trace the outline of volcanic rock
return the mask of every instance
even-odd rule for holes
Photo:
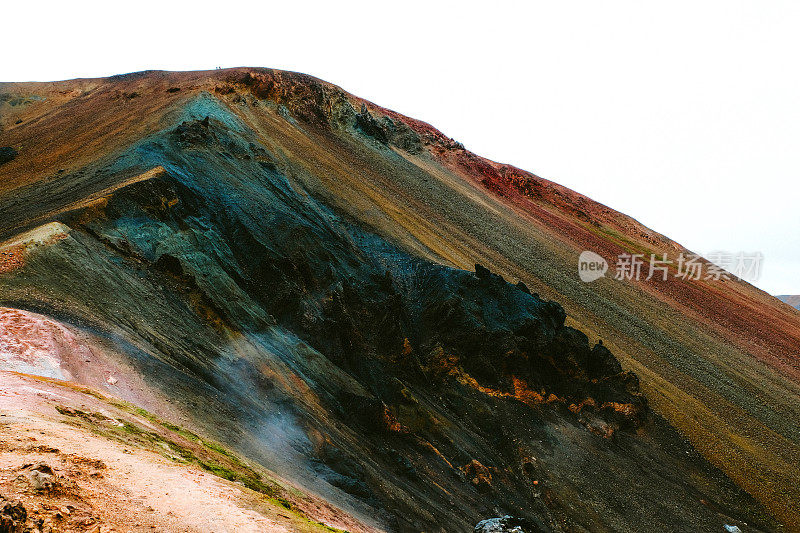
[[[0,147],[0,165],[11,161],[17,157],[18,153],[13,147]]]
[[[25,529],[27,518],[27,512],[25,506],[19,501],[9,501],[0,494],[0,533],[22,533]]]

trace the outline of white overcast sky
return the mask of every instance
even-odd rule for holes
[[[800,293],[800,57],[800,3],[772,1],[680,2],[609,1],[485,2],[244,2],[80,2],[4,2],[0,8],[0,81],[47,80],[101,76],[148,69],[189,70],[241,66],[267,66],[310,73],[381,105],[433,124],[480,155],[515,165],[568,186],[633,217],[695,251],[763,252],[764,260],[760,288],[773,293]]]

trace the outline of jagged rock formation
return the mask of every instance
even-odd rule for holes
[[[0,303],[62,321],[53,331],[81,331],[95,339],[60,356],[60,376],[102,389],[167,418],[177,415],[199,435],[225,443],[247,459],[270,468],[349,513],[367,527],[397,531],[470,531],[483,519],[511,514],[543,531],[603,530],[640,531],[643,519],[655,529],[718,531],[724,523],[748,523],[751,531],[778,529],[777,523],[757,502],[711,465],[648,404],[636,373],[627,371],[605,343],[590,340],[560,304],[530,291],[553,291],[532,276],[509,275],[508,259],[487,253],[470,255],[463,244],[440,236],[485,231],[429,208],[430,221],[418,215],[418,199],[385,183],[412,178],[432,205],[442,201],[445,186],[470,199],[486,192],[445,172],[448,158],[485,173],[484,190],[546,198],[548,205],[598,225],[620,223],[614,213],[580,215],[564,193],[532,178],[514,190],[511,167],[497,169],[430,127],[361,101],[332,86],[306,76],[267,70],[245,69],[192,78],[158,73],[130,75],[95,84],[77,81],[71,96],[58,85],[47,98],[68,98],[75,108],[43,118],[42,132],[87,113],[80,98],[97,103],[85,142],[100,146],[62,160],[49,152],[47,135],[22,147],[2,185],[3,235],[8,238],[0,248]],[[106,374],[67,360],[74,352],[126,371]],[[482,196],[474,204],[488,214],[507,209]],[[121,115],[132,127],[117,135]],[[626,320],[640,320],[617,307]],[[3,134],[16,141],[13,127]]]

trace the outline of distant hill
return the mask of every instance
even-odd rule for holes
[[[800,310],[800,295],[778,295],[777,298],[786,303]]]

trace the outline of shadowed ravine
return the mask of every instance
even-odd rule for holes
[[[240,69],[210,73],[150,73],[50,84],[0,84],[0,93],[17,97],[2,102],[0,145],[13,146],[18,155],[1,166],[0,305],[43,315],[95,340],[40,364],[3,361],[4,369],[75,381],[144,408],[218,442],[345,512],[363,526],[394,531],[469,531],[482,519],[510,514],[527,519],[533,531],[722,531],[723,524],[737,524],[745,531],[797,530],[797,379],[798,314],[742,282],[652,285],[601,280],[591,287],[580,283],[574,271],[575,249],[680,249],[679,245],[602,206],[532,175],[520,186],[514,169],[479,159],[431,127],[361,101],[332,86],[306,76],[267,70]],[[111,381],[69,359],[71,353],[126,368]],[[745,304],[751,324],[744,324],[729,312]],[[760,331],[746,341],[750,326]]]

